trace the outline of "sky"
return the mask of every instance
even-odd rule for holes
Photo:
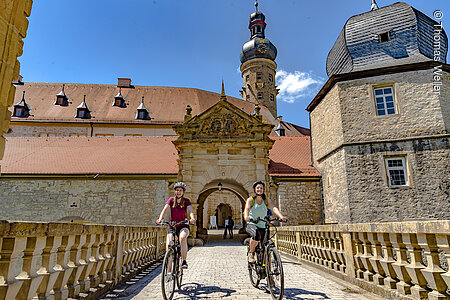
[[[244,43],[250,39],[249,16],[255,9],[254,0],[66,0],[40,0],[33,3],[27,36],[24,40],[24,53],[19,59],[21,66],[20,74],[25,82],[80,83],[116,85],[119,77],[132,78],[132,85],[186,87],[195,88],[220,93],[223,79],[227,95],[239,98],[242,85],[239,56]],[[345,23],[350,17],[370,10],[371,0],[260,0],[258,9],[266,15],[266,37],[277,47],[278,53],[276,60],[278,66],[276,80],[280,92],[277,97],[278,113],[286,121],[309,128],[309,114],[305,109],[328,79],[325,68],[327,56]],[[443,13],[441,20],[445,30],[450,22],[450,0],[409,0],[409,4],[432,18],[434,11],[439,10]],[[377,0],[379,8],[397,2],[391,0]]]

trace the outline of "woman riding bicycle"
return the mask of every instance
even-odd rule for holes
[[[174,192],[175,196],[171,197],[167,200],[158,220],[155,223],[160,224],[169,208],[171,209],[171,216],[170,221],[177,223],[187,219],[187,211],[190,215],[190,223],[195,225],[195,218],[192,206],[190,200],[184,197],[184,194],[186,190],[186,185],[182,182],[177,182],[174,186]],[[188,267],[186,260],[188,247],[187,242],[187,238],[189,235],[189,225],[185,224],[181,224],[177,226],[176,230],[180,238],[182,263],[181,267],[186,270]],[[170,231],[167,236],[166,243],[166,251],[168,248],[169,242],[173,240],[174,236]]]
[[[264,238],[265,234],[265,223],[261,222],[255,223],[258,217],[262,219],[267,216],[268,210],[269,209],[276,215],[285,223],[286,219],[282,214],[277,207],[275,207],[271,200],[267,198],[264,192],[265,184],[261,181],[256,181],[253,185],[254,194],[246,200],[246,203],[244,211],[244,218],[247,223],[246,228],[247,233],[249,233],[251,237],[250,242],[250,250],[248,260],[251,263],[255,262],[254,252],[257,245],[260,240]],[[250,221],[253,219],[255,221]]]

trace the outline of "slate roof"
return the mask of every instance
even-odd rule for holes
[[[434,60],[434,25],[438,23],[406,3],[398,2],[391,5],[351,17],[345,25],[328,55],[326,69],[329,76],[345,73],[420,62]],[[448,38],[443,30],[439,35],[441,44],[440,62],[445,63],[448,47]],[[385,42],[379,42],[379,35],[388,32],[391,38]]]
[[[132,174],[141,175],[161,174],[174,175],[178,173],[177,161],[178,157],[177,151],[173,143],[176,137],[51,137],[47,138],[7,137],[4,156],[0,163],[2,175],[74,175],[97,174],[128,175]],[[318,172],[311,166],[310,139],[308,135],[303,137],[274,137],[275,143],[269,155],[270,159],[269,172],[273,176],[304,177],[315,177],[319,176]]]

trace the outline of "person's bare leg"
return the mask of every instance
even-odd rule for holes
[[[187,242],[187,238],[189,234],[189,230],[186,228],[185,228],[181,230],[180,235],[181,254],[181,256],[183,261],[186,260],[188,247]]]

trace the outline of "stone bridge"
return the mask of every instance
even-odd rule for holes
[[[283,253],[286,281],[285,299],[449,299],[450,274],[448,266],[450,261],[450,221],[429,221],[391,223],[279,227],[275,240],[278,249]],[[161,227],[90,225],[67,223],[33,223],[0,221],[0,299],[160,299],[160,259],[164,253],[166,229]],[[221,241],[210,239],[205,246],[191,248],[188,255],[189,268],[184,278],[182,289],[176,294],[175,299],[270,299],[263,282],[260,289],[253,288],[250,284],[246,268],[245,246],[236,240]]]

